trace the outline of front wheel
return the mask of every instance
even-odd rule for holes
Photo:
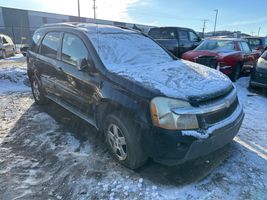
[[[140,135],[138,130],[133,123],[134,122],[126,119],[125,116],[111,114],[106,117],[104,125],[104,130],[106,142],[110,153],[118,162],[125,166],[129,168],[134,169],[141,167],[146,161],[147,157],[143,151],[141,146]]]
[[[33,78],[32,82],[31,83],[32,93],[36,103],[40,105],[46,104],[48,103],[48,99],[44,96],[42,88],[41,89],[39,82],[35,79],[37,78]]]

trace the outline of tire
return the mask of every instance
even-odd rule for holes
[[[233,82],[235,82],[239,79],[241,71],[241,65],[239,64],[237,64],[233,73],[232,73],[230,77]]]
[[[147,155],[143,152],[140,138],[140,134],[135,126],[132,121],[129,120],[123,116],[118,114],[111,114],[106,117],[104,124],[104,130],[105,138],[109,151],[114,158],[121,164],[131,169],[136,169],[142,166],[147,160]]]
[[[13,50],[12,52],[12,56],[15,56],[16,53],[14,48]]]
[[[5,50],[2,50],[2,58],[5,59],[6,58],[6,54]]]
[[[42,89],[39,82],[35,79],[37,78],[33,78],[31,82],[32,93],[35,101],[38,105],[43,105],[48,103],[48,99],[45,97]]]

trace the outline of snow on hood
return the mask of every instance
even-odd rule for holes
[[[117,74],[125,77],[131,80],[133,80],[146,86],[146,87],[156,89],[160,91],[165,95],[169,97],[187,99],[192,96],[200,96],[212,94],[219,92],[228,88],[232,84],[230,80],[224,75],[218,71],[209,68],[198,64],[183,60],[181,60],[162,63],[158,63],[149,65],[145,65],[123,66],[117,65],[109,66],[108,69],[113,72]]]
[[[98,33],[92,32],[88,33],[88,35],[106,68],[110,71],[126,78],[137,82],[148,88],[159,90],[160,92],[169,97],[187,99],[190,97],[198,97],[211,95],[217,93],[230,87],[232,83],[227,77],[218,71],[209,68],[198,64],[182,60],[175,60],[164,50],[156,43],[149,38],[138,33],[121,30],[118,32],[108,30],[100,27]]]

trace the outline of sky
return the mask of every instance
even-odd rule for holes
[[[209,31],[213,31],[215,19],[215,9],[218,9],[218,13],[217,30],[243,31],[242,32],[254,35],[258,35],[258,31],[262,35],[267,35],[267,11],[266,13],[267,4],[267,0],[203,0],[160,0],[96,0],[96,13],[98,19],[112,20],[150,25],[159,26],[177,26],[193,28],[196,31],[201,32],[203,27],[203,20],[207,20],[205,32]],[[17,8],[40,11],[72,15],[77,15],[77,0],[0,0],[0,6]],[[93,0],[80,0],[81,16],[86,17],[93,17]]]

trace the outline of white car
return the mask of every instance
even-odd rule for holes
[[[1,58],[5,58],[9,56],[14,56],[15,54],[15,46],[12,40],[9,36],[2,34],[0,34],[0,56]]]

